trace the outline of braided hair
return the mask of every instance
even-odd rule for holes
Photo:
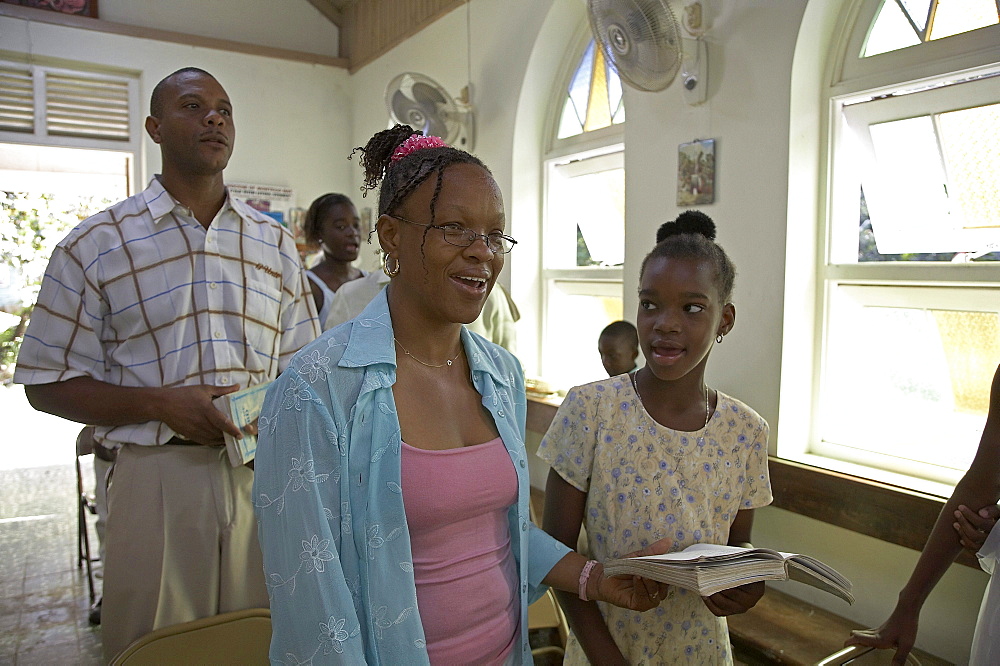
[[[396,125],[389,129],[378,132],[363,147],[355,148],[353,152],[361,152],[360,163],[365,173],[365,181],[362,190],[365,194],[379,186],[378,215],[391,214],[405,201],[408,196],[432,174],[436,174],[436,186],[431,202],[431,224],[435,223],[435,206],[442,184],[442,172],[449,166],[456,164],[473,164],[491,173],[482,161],[465,151],[449,146],[426,148],[413,151],[397,161],[392,161],[393,154],[397,147],[417,132],[407,125]]]
[[[701,211],[692,210],[683,212],[674,220],[663,223],[656,233],[656,245],[643,261],[640,270],[640,281],[649,261],[654,258],[703,259],[711,263],[715,269],[714,280],[724,304],[730,302],[735,282],[736,268],[721,246],[716,243],[716,226],[712,219]]]
[[[330,212],[334,206],[342,204],[354,207],[353,203],[347,195],[336,193],[328,193],[319,197],[312,202],[304,217],[303,232],[307,243],[318,245],[321,239],[322,221]]]

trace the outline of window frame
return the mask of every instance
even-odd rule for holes
[[[845,106],[874,98],[905,87],[916,88],[942,78],[957,80],[1000,69],[1000,26],[992,26],[865,58],[860,56],[872,22],[882,4],[880,0],[845,0],[843,19],[833,39],[827,67],[828,83],[820,88],[820,113],[825,115],[820,131],[818,224],[815,239],[815,275],[811,288],[814,307],[812,320],[805,330],[812,330],[811,358],[813,371],[808,378],[789,370],[783,371],[782,415],[795,423],[781,424],[781,436],[774,451],[780,458],[940,496],[949,496],[956,476],[929,481],[905,474],[869,467],[860,460],[832,459],[827,446],[819,446],[822,387],[830,312],[829,290],[839,284],[870,290],[873,296],[888,289],[916,287],[955,287],[994,289],[1000,284],[1000,264],[904,263],[843,261],[843,247],[837,255],[835,230],[853,220],[854,257],[857,257],[858,178],[838,155],[846,140],[848,128],[841,120]],[[789,379],[804,378],[809,385],[808,399],[790,395]],[[785,363],[806,350],[785,336]],[[804,409],[805,418],[793,413],[793,404]]]
[[[622,122],[560,139],[558,135],[560,121],[569,85],[587,48],[594,40],[590,30],[580,30],[573,41],[575,47],[567,51],[573,55],[565,60],[558,79],[560,83],[551,101],[546,128],[546,149],[542,155],[541,202],[542,212],[539,230],[538,281],[539,325],[537,329],[539,357],[537,366],[541,375],[554,382],[556,388],[569,389],[559,384],[559,378],[553,376],[547,363],[546,342],[553,327],[548,313],[552,289],[559,288],[559,283],[569,286],[571,290],[581,295],[604,295],[611,287],[624,302],[623,266],[610,266],[549,267],[546,246],[553,241],[551,188],[554,170],[572,163],[584,164],[591,159],[595,165],[610,160],[617,160],[620,168],[624,169],[624,126],[628,117]],[[596,336],[594,346],[596,359]]]
[[[0,68],[29,72],[32,80],[34,126],[31,132],[0,130],[0,143],[13,143],[103,150],[130,153],[135,157],[140,154],[142,121],[137,77],[123,74],[114,74],[90,71],[85,69],[74,69],[21,62],[15,59],[0,59]],[[47,80],[50,75],[85,82],[105,82],[126,85],[128,138],[121,140],[80,136],[62,133],[50,133],[49,128],[47,106]]]

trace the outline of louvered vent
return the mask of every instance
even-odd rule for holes
[[[48,72],[46,78],[46,111],[47,131],[49,135],[125,141],[129,140],[129,111],[128,84],[124,81],[100,80]]]
[[[20,69],[0,64],[0,131],[8,131],[30,133],[34,133],[34,99],[32,73],[28,68]]]

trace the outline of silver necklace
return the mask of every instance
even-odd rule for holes
[[[394,337],[393,338],[394,342],[399,346],[406,355],[424,366],[434,368],[439,368],[447,366],[452,366],[454,361],[458,359],[462,352],[461,348],[456,356],[442,364],[437,365],[428,363],[421,360],[413,355]]]
[[[710,403],[709,398],[709,393],[707,385],[703,385],[705,396],[706,414],[705,421],[701,429],[707,427],[711,417]],[[637,372],[633,372],[631,375],[632,383],[637,396],[641,402],[643,401],[637,385]]]

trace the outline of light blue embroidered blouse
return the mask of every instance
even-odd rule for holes
[[[396,357],[385,289],[354,319],[330,330],[300,351],[268,391],[259,421],[259,439],[255,464],[254,501],[272,612],[271,663],[428,664],[424,634],[417,607],[411,552],[400,484],[400,429],[391,388],[395,381]],[[523,375],[518,361],[504,349],[464,329],[460,336],[471,368],[472,382],[494,419],[518,476],[518,501],[508,512],[512,550],[518,566],[521,606],[520,662],[532,663],[527,636],[527,605],[545,591],[540,582],[569,549],[533,525],[529,518],[529,482],[524,437],[526,409]]]

